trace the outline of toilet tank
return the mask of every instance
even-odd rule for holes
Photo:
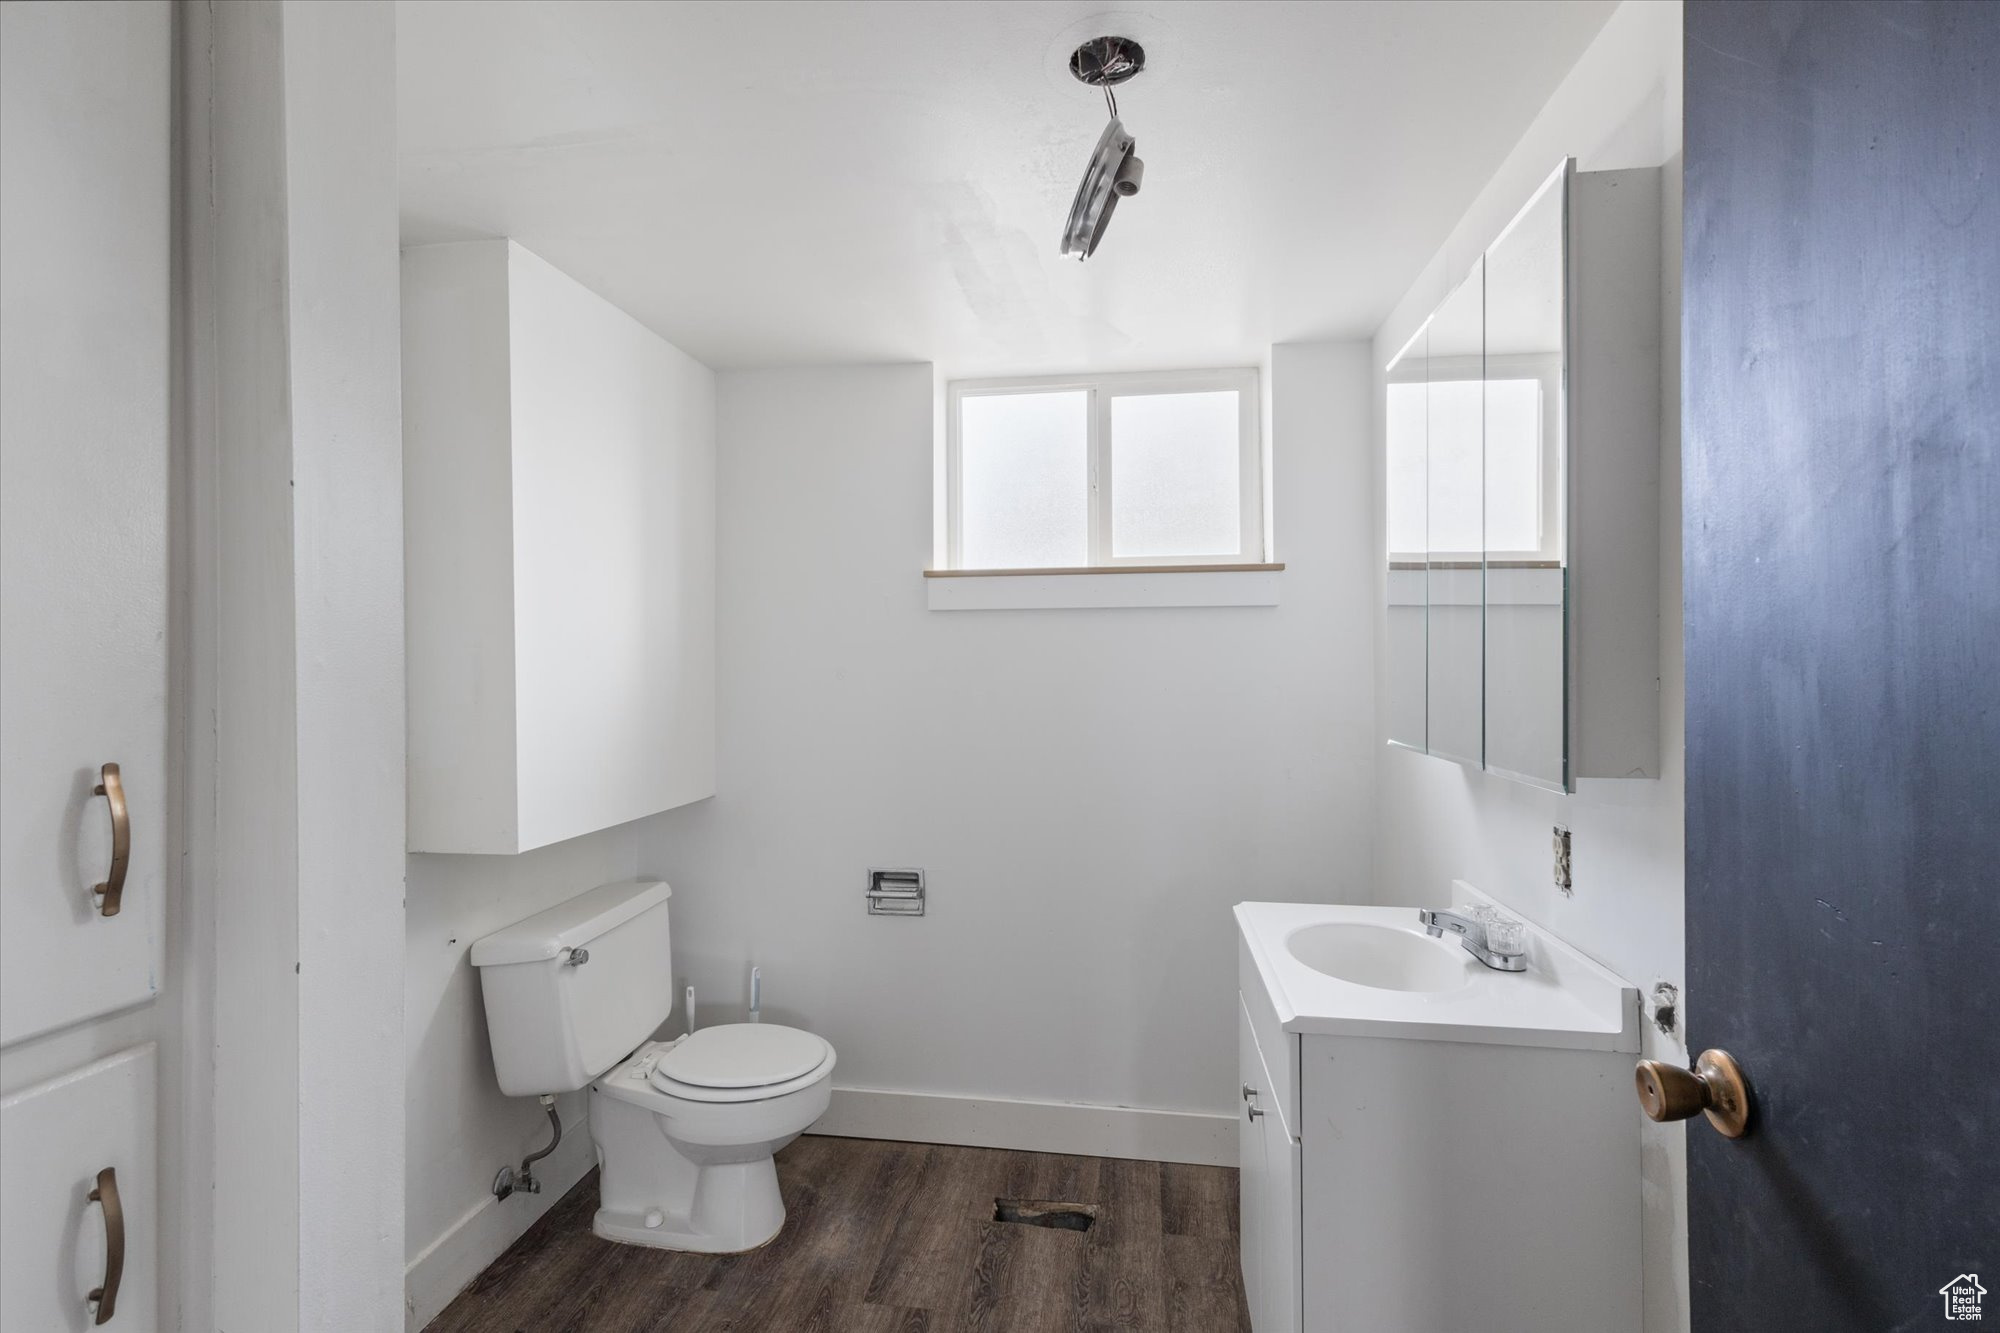
[[[668,912],[669,886],[662,881],[638,880],[602,886],[477,940],[470,959],[479,972],[494,1063],[501,1091],[516,1097],[581,1089],[645,1041],[670,1014],[673,998]]]

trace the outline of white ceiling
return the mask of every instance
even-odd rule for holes
[[[1273,341],[1371,335],[1615,6],[1613,0],[1296,3],[1192,0],[1125,8],[1034,0],[940,3],[641,3],[630,0],[400,0],[399,19],[400,150],[405,243],[510,235],[713,367],[929,359],[954,375],[1253,363]],[[1134,36],[1146,45],[1149,69],[1120,91],[1121,114],[1147,165],[1143,193],[1122,203],[1097,256],[1081,266],[1056,254],[1069,199],[1105,117],[1100,94],[1070,80],[1063,62],[1076,43],[1103,31]]]

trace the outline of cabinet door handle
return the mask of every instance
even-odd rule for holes
[[[93,886],[93,893],[100,896],[100,914],[105,917],[116,916],[120,910],[130,854],[130,824],[118,763],[106,763],[101,767],[100,782],[94,789],[94,794],[106,797],[110,813],[112,836],[112,854],[106,881]]]
[[[94,1324],[103,1326],[114,1317],[117,1296],[122,1280],[125,1257],[125,1228],[121,1202],[116,1183],[115,1169],[108,1167],[98,1173],[96,1186],[88,1195],[89,1200],[100,1204],[106,1233],[106,1265],[103,1285],[90,1291],[87,1299],[96,1304]]]
[[[1259,1095],[1259,1090],[1246,1083],[1241,1085],[1241,1091],[1242,1099],[1247,1102]]]
[[[1246,1113],[1249,1120],[1253,1122],[1261,1118],[1266,1114],[1264,1110],[1252,1104],[1246,1108]]]

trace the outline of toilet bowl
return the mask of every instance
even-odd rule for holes
[[[776,1236],[785,1218],[773,1156],[827,1110],[835,1057],[830,1045],[813,1034],[780,1025],[735,1024],[706,1028],[676,1041],[649,1043],[590,1086],[589,1120],[600,1170],[600,1203],[592,1229],[605,1239],[677,1250],[723,1253],[754,1249]]]
[[[835,1052],[821,1037],[777,1024],[731,1024],[704,1028],[671,1042],[646,1040],[670,1015],[674,997],[667,910],[671,889],[657,880],[605,885],[474,942],[470,959],[479,972],[497,1081],[507,1095],[545,1097],[589,1086],[589,1124],[600,1168],[600,1204],[592,1229],[607,1239],[668,1249],[721,1253],[755,1248],[776,1236],[786,1216],[772,1156],[823,1114],[829,1102]]]

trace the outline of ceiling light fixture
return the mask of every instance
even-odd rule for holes
[[[1112,88],[1138,74],[1144,68],[1144,48],[1127,37],[1103,36],[1080,45],[1069,59],[1070,73],[1081,82],[1103,89],[1110,118],[1094,149],[1072,205],[1062,236],[1060,253],[1083,261],[1096,251],[1119,198],[1138,193],[1143,175],[1143,163],[1136,155],[1136,140],[1123,129]]]

